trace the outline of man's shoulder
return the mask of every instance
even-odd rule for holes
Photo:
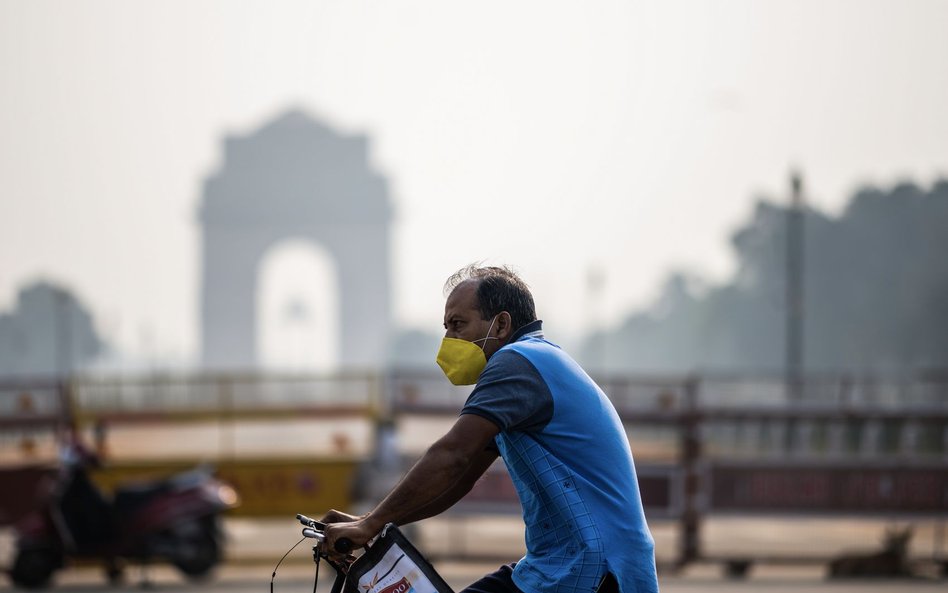
[[[462,413],[478,413],[492,421],[503,431],[541,430],[552,416],[552,393],[535,365],[518,349],[508,345],[493,354],[463,408]]]
[[[522,372],[539,373],[545,359],[551,356],[555,357],[560,351],[559,347],[541,338],[531,338],[529,339],[522,339],[506,345],[492,355],[488,362],[487,368],[491,370],[504,373],[522,371]]]
[[[515,347],[517,343],[508,345],[494,353],[489,360],[484,373],[509,375],[511,373],[535,373],[536,369],[525,352],[520,347]]]
[[[527,361],[539,370],[550,362],[560,359],[566,355],[559,346],[541,337],[535,338],[522,339],[503,348],[498,353],[506,351],[511,355],[515,356]]]

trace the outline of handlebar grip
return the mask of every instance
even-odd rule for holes
[[[352,541],[348,538],[343,537],[336,540],[334,544],[335,551],[340,553],[347,554],[352,550],[353,546]]]

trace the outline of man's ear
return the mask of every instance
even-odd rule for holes
[[[508,311],[502,311],[497,318],[497,338],[503,342],[510,338],[515,328],[512,327],[512,318]]]

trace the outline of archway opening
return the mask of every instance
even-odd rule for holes
[[[269,370],[300,372],[327,372],[336,369],[339,363],[340,331],[339,281],[334,259],[323,247],[310,241],[298,239],[286,239],[273,244],[260,259],[257,276],[257,352],[261,366]]]

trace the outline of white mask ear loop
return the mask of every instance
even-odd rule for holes
[[[490,333],[493,327],[494,323],[499,315],[499,314],[493,318],[489,327],[486,337],[476,340],[471,341],[474,343],[483,342],[490,339],[499,340],[499,338],[490,336]]]

